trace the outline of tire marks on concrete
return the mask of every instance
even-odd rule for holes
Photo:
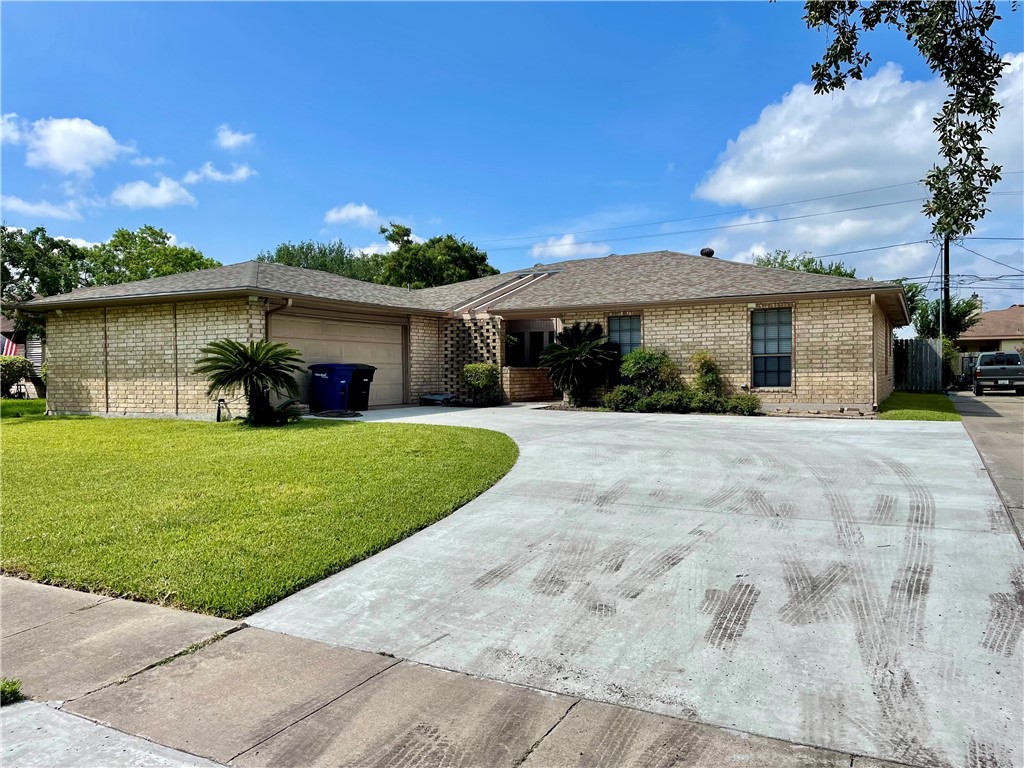
[[[896,502],[893,496],[885,494],[878,494],[875,499],[869,518],[869,522],[873,524],[882,524],[887,525],[892,523],[894,519]]]
[[[849,614],[839,592],[841,587],[848,581],[849,567],[839,563],[833,563],[818,574],[812,574],[804,564],[796,559],[783,562],[783,578],[790,596],[787,602],[779,609],[779,617],[784,623],[792,625],[804,625],[848,618]]]
[[[986,742],[982,742],[972,737],[969,742],[966,758],[966,768],[1013,768],[1012,758],[1008,750],[998,747]]]
[[[712,622],[704,637],[705,641],[711,646],[730,651],[743,634],[760,595],[760,591],[752,583],[736,582],[727,590],[707,589],[701,611],[712,615]]]
[[[1024,567],[1018,566],[1010,576],[1011,592],[989,594],[990,608],[988,620],[981,646],[994,654],[1010,657],[1017,651],[1024,628]]]
[[[401,768],[454,767],[462,764],[460,756],[449,739],[443,734],[438,726],[424,723],[418,723],[397,737],[373,764],[374,768]]]
[[[932,734],[926,708],[911,673],[902,658],[903,649],[920,637],[932,566],[932,554],[928,536],[934,527],[935,503],[929,491],[908,468],[895,461],[889,465],[910,494],[910,511],[905,528],[900,562],[891,583],[888,598],[883,597],[870,575],[872,571],[864,546],[864,538],[849,498],[836,490],[835,481],[825,467],[810,468],[822,489],[834,524],[837,540],[847,557],[850,609],[861,659],[869,678],[871,690],[879,708],[877,719],[865,731],[889,757],[905,762],[941,765],[947,764],[928,743]]]
[[[638,597],[653,583],[658,581],[678,565],[696,549],[700,540],[679,544],[657,552],[651,555],[620,582],[617,592],[621,596],[628,599],[634,599]]]
[[[577,533],[561,538],[554,554],[549,556],[546,564],[531,582],[530,588],[535,593],[551,597],[561,595],[575,583],[585,581],[593,563],[595,551],[595,545],[592,539]]]

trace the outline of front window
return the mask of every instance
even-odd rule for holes
[[[756,310],[751,313],[753,366],[753,387],[790,387],[792,382],[792,309],[779,309]]]
[[[617,316],[609,317],[608,324],[609,341],[617,346],[620,355],[624,356],[641,346],[641,316]]]

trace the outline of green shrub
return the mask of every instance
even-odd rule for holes
[[[635,411],[649,413],[687,413],[693,410],[692,404],[693,392],[687,389],[680,388],[675,390],[655,392],[641,399],[635,406]]]
[[[728,398],[725,404],[725,408],[727,412],[741,415],[752,416],[758,414],[761,408],[761,399],[758,395],[751,393],[741,393]]]
[[[665,353],[643,348],[639,348],[623,356],[619,372],[629,380],[629,384],[636,388],[645,395],[678,388],[681,383],[681,370]]]
[[[17,702],[23,699],[24,697],[21,691],[21,680],[2,677],[0,680],[0,706],[6,706]]]
[[[48,365],[47,361],[42,363],[40,370],[40,378],[45,387],[47,381]]]
[[[604,406],[614,411],[627,412],[635,412],[637,403],[643,398],[643,394],[636,387],[628,385],[619,385],[604,396]]]
[[[725,409],[725,400],[719,395],[707,392],[694,392],[691,400],[692,410],[703,413],[722,413]]]
[[[34,370],[30,361],[21,356],[0,356],[0,397],[10,397],[12,387],[22,379],[30,379],[34,374]]]
[[[723,395],[725,387],[718,365],[713,355],[708,350],[698,350],[689,359],[694,372],[694,387],[698,393],[719,398]]]
[[[270,392],[297,397],[300,390],[294,377],[301,369],[302,360],[298,351],[282,343],[261,340],[244,343],[229,338],[211,342],[200,350],[204,356],[196,361],[193,374],[204,375],[208,380],[207,396],[213,398],[223,391],[241,387],[247,403],[246,423],[252,426],[278,426],[292,420],[290,412],[271,406]]]
[[[475,403],[488,405],[496,403],[499,398],[499,371],[498,366],[486,363],[472,363],[464,366],[461,375],[461,382],[470,391],[470,396]]]

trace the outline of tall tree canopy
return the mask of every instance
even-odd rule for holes
[[[852,278],[856,277],[855,268],[849,268],[841,262],[832,262],[825,264],[822,259],[813,257],[810,253],[805,251],[795,255],[788,250],[779,249],[770,253],[754,256],[754,264],[757,266]]]
[[[1004,66],[989,32],[998,17],[994,0],[868,0],[841,2],[813,0],[805,3],[805,21],[808,27],[830,32],[823,58],[811,67],[816,94],[844,89],[848,79],[860,80],[872,54],[861,48],[860,33],[884,26],[904,33],[925,59],[931,70],[941,76],[949,90],[939,114],[933,119],[944,165],[934,165],[924,180],[931,194],[922,209],[933,221],[932,231],[936,236],[953,238],[969,234],[988,211],[986,203],[990,189],[1001,177],[1001,167],[989,161],[982,137],[994,130],[1001,108],[994,95]]]
[[[90,248],[89,263],[91,274],[90,285],[111,285],[221,266],[220,262],[206,257],[196,248],[173,245],[171,236],[162,229],[146,225],[133,232],[127,229],[117,229],[109,241]]]
[[[87,284],[88,262],[88,251],[64,239],[49,236],[43,227],[26,230],[14,227],[0,226],[0,250],[2,254],[0,265],[0,279],[5,314],[10,311],[8,304],[25,301],[35,296],[47,296],[66,292]]]
[[[383,270],[383,256],[379,254],[362,254],[355,252],[338,239],[325,243],[306,240],[295,244],[289,242],[280,244],[272,251],[262,251],[257,256],[257,261],[277,263],[328,272],[350,278],[370,282],[380,282]]]
[[[498,273],[497,269],[488,264],[486,253],[476,248],[473,244],[449,234],[432,238],[422,243],[414,242],[410,228],[400,224],[391,223],[389,227],[381,227],[380,231],[388,242],[395,246],[395,250],[385,255],[380,282],[393,286],[420,288],[450,284]]]
[[[947,339],[956,339],[965,331],[980,321],[980,307],[975,299],[952,297],[948,311],[943,321],[942,336]],[[940,299],[919,302],[913,317],[914,326],[920,338],[939,338],[939,327]]]

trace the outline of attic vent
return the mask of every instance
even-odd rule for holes
[[[701,248],[700,255],[708,258],[713,258],[715,253],[713,249],[709,247]]]

